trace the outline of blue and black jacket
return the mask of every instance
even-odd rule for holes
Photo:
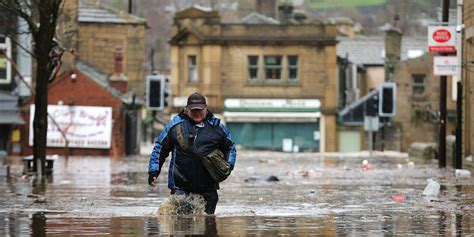
[[[193,121],[183,112],[182,112],[170,121],[160,135],[159,138],[155,140],[155,144],[149,160],[149,173],[156,172],[160,174],[163,164],[171,151],[172,154],[169,166],[168,179],[168,186],[173,193],[177,188],[184,191],[196,193],[204,193],[216,189],[218,186],[201,163],[199,156],[203,157],[216,149],[220,149],[224,153],[229,164],[234,167],[236,160],[236,150],[230,134],[226,127],[220,123],[220,119],[215,117],[209,111],[204,121],[204,127],[196,129]],[[180,123],[182,134],[188,143],[189,147],[186,151],[181,148],[177,140],[176,127]]]

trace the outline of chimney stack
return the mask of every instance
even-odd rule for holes
[[[286,24],[290,23],[293,17],[293,10],[294,8],[292,4],[288,3],[282,3],[284,4],[279,5],[278,10],[279,8],[279,13],[278,18],[281,23],[282,24]]]
[[[276,0],[256,0],[255,3],[256,12],[263,15],[276,19],[277,12],[276,7],[277,5]]]
[[[115,61],[114,70],[114,74],[119,75],[123,75],[124,70],[123,69],[123,63],[124,55],[123,48],[120,46],[119,46],[115,48],[114,57],[114,63]]]
[[[393,69],[394,65],[400,61],[401,57],[401,51],[402,35],[401,31],[399,27],[399,22],[400,18],[398,14],[394,16],[394,23],[389,29],[385,31],[385,64],[386,76],[385,81],[392,81]]]
[[[124,93],[128,92],[128,78],[125,76],[124,71],[123,61],[124,57],[124,51],[123,47],[119,46],[118,45],[115,49],[114,54],[114,71],[113,75],[109,78],[109,85],[114,88],[118,90],[122,93]]]

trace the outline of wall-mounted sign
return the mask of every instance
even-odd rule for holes
[[[65,133],[69,143],[69,147],[82,148],[92,148],[107,149],[111,147],[112,119],[112,107],[84,106],[48,105],[48,112],[55,120],[59,127],[57,127],[48,117],[47,146],[50,147],[65,147],[65,141],[59,129],[60,129]],[[30,111],[29,145],[33,145],[33,123],[35,106],[31,104]]]
[[[457,73],[458,61],[456,56],[435,56],[433,59],[433,75],[438,76],[449,76],[456,75]]]
[[[455,26],[428,26],[428,51],[430,52],[445,53],[449,53],[456,52],[456,31]]]
[[[315,109],[319,109],[321,105],[320,101],[317,99],[240,99],[228,98],[230,99],[225,99],[224,103],[226,108],[263,108],[261,109],[268,108],[298,108]]]

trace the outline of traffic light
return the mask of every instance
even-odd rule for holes
[[[164,106],[164,90],[165,92],[164,80],[163,76],[159,75],[148,75],[146,78],[146,105],[149,110],[163,110]]]
[[[392,82],[388,82],[383,84],[382,84],[379,89],[379,99],[378,112],[380,117],[391,117],[395,116],[396,110],[396,84]]]

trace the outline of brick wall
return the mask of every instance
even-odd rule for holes
[[[82,73],[77,73],[76,81],[70,80],[68,72],[48,87],[48,104],[56,105],[60,100],[64,105],[73,104],[79,106],[107,106],[112,107],[112,144],[110,149],[93,149],[69,148],[69,155],[94,156],[102,156],[121,157],[125,155],[125,125],[123,116],[120,110],[122,104],[121,100],[115,97],[100,87],[94,82],[88,79]],[[22,132],[22,154],[27,155],[32,153],[32,147],[28,146],[29,117],[29,106],[27,106],[27,110],[23,112],[26,123]],[[47,148],[47,155],[55,154],[64,155],[65,151],[64,148],[50,148]],[[34,103],[34,98],[30,101]]]
[[[78,50],[79,58],[85,62],[98,69],[103,73],[109,75],[113,73],[114,69],[114,51],[117,45],[124,47],[124,71],[129,80],[128,87],[138,95],[144,95],[145,88],[144,77],[144,59],[145,55],[144,48],[144,25],[128,24],[108,24],[86,23],[81,23],[79,27],[79,39]]]
[[[66,50],[72,50],[77,51],[77,39],[78,27],[77,23],[78,13],[78,0],[69,0],[64,2],[64,6],[57,22],[57,29],[55,37],[57,37],[59,41]],[[64,53],[61,59],[64,66],[62,69],[65,70],[69,69],[73,65],[74,59],[74,55],[70,53]]]

